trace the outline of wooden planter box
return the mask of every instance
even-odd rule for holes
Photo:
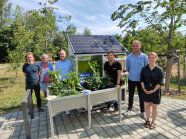
[[[110,89],[106,89],[95,91],[93,91],[89,94],[81,94],[68,96],[62,97],[58,97],[51,100],[49,100],[49,104],[48,106],[50,119],[51,129],[52,138],[54,138],[54,129],[53,118],[57,113],[68,110],[82,108],[87,108],[88,112],[88,129],[92,128],[91,127],[91,110],[93,106],[103,103],[115,100],[118,100],[119,108],[119,121],[121,121],[121,90],[117,90],[116,88],[108,88]],[[123,87],[120,89],[124,89],[127,87]]]

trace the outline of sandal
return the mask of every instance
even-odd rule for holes
[[[148,128],[149,128],[150,124],[149,120],[148,122],[147,120],[144,124],[145,127]]]
[[[149,127],[150,131],[151,130],[156,128],[156,124],[155,123],[151,123],[151,125]]]

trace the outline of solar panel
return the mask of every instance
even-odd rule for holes
[[[125,53],[127,51],[126,48],[123,47],[114,36],[104,35],[68,35],[69,40],[72,46],[72,49],[75,54],[86,54],[103,53],[107,53],[109,51],[113,51],[119,53]]]

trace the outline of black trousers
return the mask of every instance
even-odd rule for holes
[[[41,107],[41,102],[40,89],[40,85],[38,81],[38,84],[34,85],[29,85],[31,84],[27,85],[29,84],[26,85],[26,89],[31,89],[31,95],[33,93],[33,89],[34,90],[37,101],[37,106],[38,108]]]
[[[138,94],[139,98],[140,108],[141,112],[144,112],[144,102],[142,96],[143,91],[141,85],[140,81],[134,81],[128,80],[128,84],[129,96],[128,109],[131,110],[133,106],[134,96],[134,94],[136,86],[137,86]]]

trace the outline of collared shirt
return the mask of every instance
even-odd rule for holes
[[[145,54],[141,52],[139,52],[141,53],[137,56],[136,57],[134,53],[132,53],[127,56],[126,63],[126,68],[129,72],[129,80],[134,81],[140,81],[140,76],[141,70],[144,66],[148,65],[148,56]]]
[[[63,79],[68,79],[69,77],[65,75],[67,74],[71,72],[71,71],[74,72],[73,65],[71,61],[67,59],[64,60],[66,61],[62,61],[60,60],[56,62],[55,71],[59,70],[61,73],[62,80]]]
[[[163,69],[161,67],[157,66],[156,65],[152,71],[149,67],[149,65],[146,66],[142,68],[140,79],[142,83],[143,81],[144,83],[145,86],[144,86],[147,91],[152,90],[154,89],[157,84],[162,85],[163,85],[163,80],[164,76],[163,73]]]

